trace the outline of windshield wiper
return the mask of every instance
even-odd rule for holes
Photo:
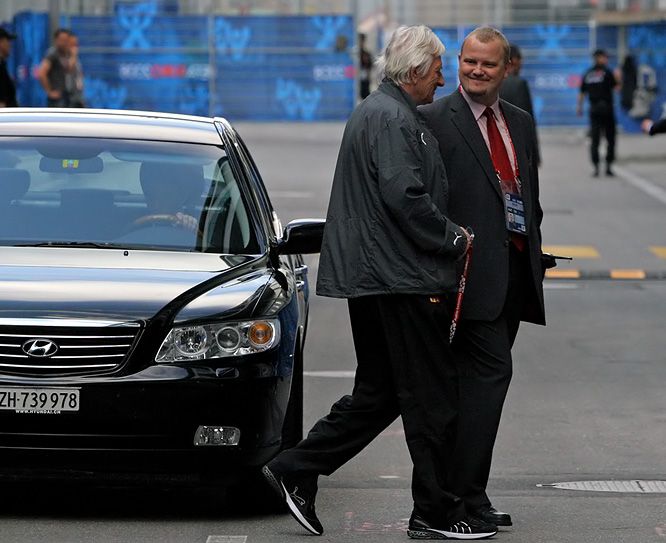
[[[47,241],[49,242],[44,242],[24,244],[17,244],[13,247],[65,247],[88,248],[115,249],[120,249],[120,250],[133,248],[131,246],[105,242],[96,242],[88,241],[84,242],[78,241]]]

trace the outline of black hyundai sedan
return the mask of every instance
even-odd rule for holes
[[[136,472],[205,473],[224,478],[244,467],[258,467],[284,447],[294,444],[302,434],[302,358],[308,315],[308,273],[300,254],[319,251],[323,220],[297,220],[282,228],[249,151],[226,120],[143,112],[93,110],[8,109],[0,111],[0,460],[3,474],[116,470]]]

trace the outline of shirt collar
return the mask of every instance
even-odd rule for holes
[[[478,122],[480,118],[483,114],[487,106],[474,101],[464,89],[462,86],[458,86],[461,94],[469,106],[473,114],[476,121]],[[494,103],[490,106],[494,113],[496,119],[501,118],[501,111],[498,98]]]

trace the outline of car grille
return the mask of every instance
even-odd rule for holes
[[[0,325],[0,373],[18,375],[41,376],[54,376],[106,372],[115,370],[122,366],[135,344],[140,330],[140,325],[132,323],[114,326],[37,326],[12,326]]]

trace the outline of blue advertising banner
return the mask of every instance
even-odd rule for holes
[[[46,96],[44,92],[36,78],[36,71],[49,44],[49,31],[48,16],[44,14],[25,12],[16,15],[13,21],[13,30],[17,37],[13,44],[9,67],[15,77],[18,104],[22,106],[40,106],[46,104]]]
[[[346,120],[354,105],[354,65],[350,50],[354,37],[352,16],[234,17],[158,16],[154,2],[118,6],[114,17],[72,17],[68,24],[79,36],[81,47],[80,59],[85,73],[85,95],[87,104],[92,107],[158,110],[201,115],[222,115],[232,120]]]

